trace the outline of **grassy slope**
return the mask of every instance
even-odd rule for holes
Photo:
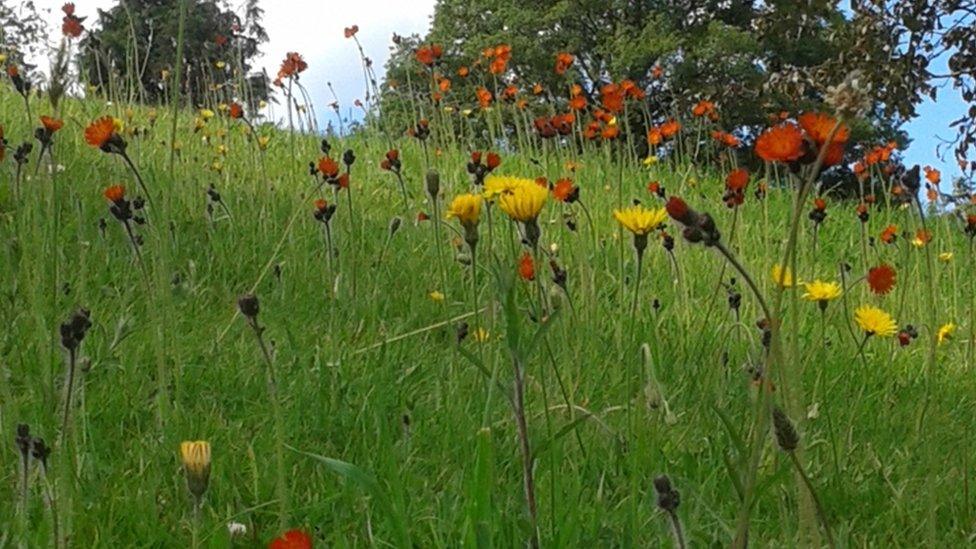
[[[175,177],[168,177],[165,115],[147,137],[131,139],[130,149],[157,200],[143,250],[154,289],[148,291],[119,224],[110,217],[100,190],[109,183],[132,181],[120,160],[85,146],[81,130],[89,120],[117,108],[91,101],[67,103],[66,128],[56,137],[55,158],[65,171],[24,181],[19,201],[12,196],[10,150],[0,182],[0,438],[0,531],[17,540],[15,424],[25,422],[49,442],[57,438],[64,365],[56,328],[78,305],[90,307],[95,325],[81,348],[91,367],[81,378],[74,417],[75,486],[62,482],[61,514],[79,546],[180,546],[190,538],[189,506],[176,451],[180,440],[208,438],[214,447],[213,474],[200,529],[207,543],[221,544],[229,519],[246,523],[259,541],[276,534],[271,416],[258,348],[235,309],[235,298],[255,284],[279,369],[289,445],[356,464],[377,476],[420,546],[455,546],[482,525],[498,546],[516,546],[523,535],[520,465],[508,403],[455,350],[453,325],[359,353],[376,342],[468,312],[471,306],[466,268],[449,261],[446,286],[441,282],[431,224],[412,222],[420,204],[423,155],[412,143],[400,143],[415,205],[404,215],[394,178],[376,168],[386,144],[380,139],[355,142],[354,201],[363,239],[351,239],[344,202],[334,222],[344,277],[331,301],[320,226],[311,217],[307,161],[318,157],[316,141],[299,138],[293,154],[287,136],[275,135],[267,157],[268,185],[250,145],[233,129],[223,175],[206,170],[214,154],[181,121],[182,154]],[[649,480],[666,471],[682,494],[681,514],[694,546],[728,543],[738,504],[722,459],[735,448],[713,407],[723,410],[743,437],[751,421],[751,387],[743,367],[758,354],[757,306],[746,294],[738,326],[716,286],[722,263],[715,254],[679,241],[675,250],[682,278],[676,285],[668,258],[652,238],[632,341],[626,335],[632,287],[621,294],[615,226],[611,218],[617,172],[595,155],[584,159],[577,181],[595,222],[595,235],[578,209],[579,232],[565,230],[557,203],[548,205],[542,239],[559,247],[577,314],[565,307],[549,333],[552,357],[537,352],[528,365],[530,430],[536,446],[561,434],[539,457],[536,468],[542,536],[549,546],[613,545],[631,535],[640,546],[658,546],[669,536]],[[972,366],[965,363],[973,281],[960,228],[941,221],[932,251],[955,250],[955,261],[937,265],[938,282],[927,279],[920,251],[871,250],[899,267],[899,290],[881,301],[904,324],[927,320],[925,284],[937,284],[939,320],[961,323],[956,341],[940,348],[935,371],[923,372],[923,343],[900,351],[893,341],[870,341],[860,363],[842,302],[831,303],[825,325],[829,347],[821,345],[821,320],[813,304],[796,302],[787,319],[799,321],[798,347],[807,403],[818,411],[801,425],[807,463],[838,536],[849,545],[959,543],[972,529],[966,493],[973,386]],[[310,459],[289,453],[293,525],[310,527],[330,546],[360,546],[393,538],[387,513],[361,490]],[[764,287],[784,237],[790,195],[775,190],[764,204],[749,196],[736,228],[735,245]],[[791,546],[796,538],[795,487],[781,453],[767,452],[752,538],[759,545]],[[850,206],[832,208],[815,257],[807,223],[801,236],[800,276],[835,278],[838,262],[849,261],[861,273],[859,225]],[[733,215],[720,204],[720,182],[707,177],[682,194],[714,215],[727,234]],[[677,190],[681,175],[662,166],[625,172],[625,196],[651,201],[644,187],[652,177]],[[674,420],[669,422],[654,390],[631,392],[633,375],[650,388],[637,348],[644,340],[653,343],[656,373]],[[437,159],[447,197],[467,188],[463,152],[449,150]],[[0,93],[0,116],[12,147],[29,134],[17,96]],[[574,402],[596,415],[572,433],[551,363],[555,362]],[[462,345],[482,352],[504,381],[510,376],[496,325],[488,343]],[[35,489],[31,507],[31,546],[45,544],[51,524]],[[204,190],[213,182],[234,217],[207,221]],[[514,269],[506,227],[496,216],[494,251],[507,273]],[[869,223],[873,235],[890,222],[914,229],[910,211],[877,211]],[[160,363],[167,374],[170,401],[159,429],[155,394]],[[539,175],[527,158],[505,157],[502,173]],[[407,218],[378,265],[389,219],[397,213]],[[860,284],[851,291],[849,306],[875,301]],[[915,427],[926,391],[931,393],[920,434]],[[635,403],[637,427],[631,435],[626,408]],[[352,266],[359,272],[356,298],[349,292]],[[562,176],[561,162],[553,161],[546,175]],[[442,303],[426,297],[434,289],[447,294]],[[54,477],[68,478],[68,471],[55,464]],[[520,284],[520,304],[532,286]],[[493,297],[485,282],[480,302]],[[109,221],[103,238],[96,222]],[[263,268],[279,264],[280,277]],[[293,213],[296,223],[281,241]]]

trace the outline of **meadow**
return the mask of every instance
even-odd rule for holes
[[[842,198],[818,184],[831,144],[842,143],[844,112],[774,122],[769,129],[803,133],[799,145],[780,135],[762,169],[742,174],[731,151],[748,147],[712,136],[717,123],[692,111],[675,114],[681,124],[645,156],[612,114],[597,120],[598,135],[588,138],[583,120],[569,120],[570,136],[528,119],[502,147],[499,111],[518,107],[499,101],[470,110],[419,105],[431,120],[408,131],[380,124],[322,144],[321,136],[253,122],[237,103],[173,111],[98,98],[64,98],[56,112],[39,93],[25,100],[6,82],[0,96],[6,155],[0,176],[0,441],[0,546],[53,547],[309,546],[455,547],[576,546],[957,546],[973,541],[972,463],[974,287],[972,241],[976,226],[968,201],[922,200],[918,172],[893,169],[881,143],[866,168],[860,197]],[[33,139],[42,114],[64,122],[42,140]],[[36,144],[23,163],[15,155],[23,141]],[[290,530],[295,546],[271,541]]]

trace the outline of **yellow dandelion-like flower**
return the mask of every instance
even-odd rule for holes
[[[211,448],[208,441],[183,441],[180,446],[180,456],[186,474],[188,490],[199,499],[207,489],[209,478],[211,462]]]
[[[125,129],[125,124],[122,119],[113,117],[113,126],[116,133],[122,133]]]
[[[493,200],[503,193],[510,192],[520,185],[536,184],[531,179],[505,176],[488,175],[484,180],[483,195],[486,200]]]
[[[644,166],[652,166],[658,163],[659,159],[656,155],[650,155],[646,157],[642,161]]]
[[[498,199],[499,207],[514,220],[524,223],[532,222],[538,217],[548,198],[549,194],[548,189],[530,180],[524,180],[529,182],[518,185],[509,191],[502,193]]]
[[[490,337],[490,333],[482,327],[479,327],[473,331],[472,336],[475,341],[482,343],[488,341]]]
[[[620,210],[614,210],[613,214],[616,220],[627,230],[636,235],[646,235],[659,227],[667,220],[668,216],[667,212],[665,208],[649,209],[642,206],[634,206]]]
[[[198,114],[200,118],[201,118],[205,121],[212,119],[215,115],[214,111],[209,109],[200,109]]]
[[[474,227],[479,222],[482,204],[483,200],[481,196],[473,194],[462,194],[455,197],[451,203],[446,214],[446,218],[457,218],[464,227]]]
[[[271,138],[270,136],[260,136],[257,141],[260,149],[262,151],[267,149],[269,145]]]
[[[445,300],[445,296],[441,291],[434,290],[429,293],[428,296],[431,300],[437,302],[441,302]]]
[[[940,327],[936,335],[937,343],[941,345],[951,339],[953,334],[956,329],[956,325],[953,323],[946,323]]]
[[[893,318],[886,312],[879,308],[868,305],[864,305],[855,310],[854,317],[855,321],[867,335],[876,335],[882,337],[887,337],[895,334],[898,328]]]
[[[944,263],[948,263],[952,261],[954,257],[954,256],[953,252],[943,252],[938,255],[939,262],[940,261]]]
[[[795,284],[793,273],[789,267],[784,267],[779,264],[775,264],[772,268],[772,272],[771,272],[773,281],[779,286],[783,288],[792,288]]]
[[[842,290],[839,284],[835,282],[826,282],[818,280],[804,284],[806,291],[801,297],[805,300],[819,303],[823,306],[828,302],[839,298],[842,294]]]

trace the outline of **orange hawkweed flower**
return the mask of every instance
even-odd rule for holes
[[[649,145],[655,146],[660,144],[663,140],[663,136],[660,127],[655,126],[651,128],[647,131],[647,140]]]
[[[354,37],[358,33],[359,29],[358,25],[354,25],[344,28],[344,37],[348,39]]]
[[[802,130],[794,123],[784,123],[768,129],[761,134],[756,141],[755,148],[756,153],[759,157],[768,162],[789,162],[797,160],[804,154]]]
[[[570,109],[578,111],[585,110],[587,103],[586,98],[582,95],[576,95],[570,99],[568,104]]]
[[[897,225],[892,224],[887,226],[883,230],[880,235],[880,240],[886,244],[890,244],[894,242],[897,238],[898,234],[898,229]]]
[[[711,101],[701,100],[694,106],[692,110],[692,114],[697,117],[701,117],[714,112],[715,106]]]
[[[492,93],[484,87],[479,87],[476,91],[476,95],[480,108],[485,109],[489,108],[493,100]]]
[[[552,189],[552,194],[555,199],[561,202],[568,203],[576,202],[579,196],[579,188],[573,184],[571,180],[567,178],[557,180]]]
[[[62,120],[47,116],[41,116],[40,119],[43,126],[45,130],[52,134],[58,131],[62,128],[64,124]]]
[[[233,102],[229,108],[229,116],[233,119],[241,119],[244,115],[244,111],[242,106],[238,102]]]
[[[429,67],[433,66],[443,54],[443,50],[441,46],[435,44],[422,46],[415,51],[415,57],[418,62]]]
[[[797,119],[800,125],[807,134],[817,145],[822,146],[826,143],[831,132],[838,123],[836,119],[825,113],[820,113],[809,112],[801,114]],[[841,123],[831,139],[831,143],[846,143],[850,137],[850,132],[846,125]]]
[[[726,187],[732,191],[743,191],[748,184],[750,175],[748,170],[744,168],[740,168],[731,172],[726,179]]]
[[[624,90],[619,84],[614,83],[610,83],[601,87],[600,91],[601,101],[604,108],[612,113],[617,113],[623,110]]]
[[[87,143],[105,152],[123,154],[127,143],[115,132],[115,122],[113,118],[109,116],[105,116],[96,120],[89,124],[85,130],[84,136]]]
[[[269,543],[268,549],[313,549],[312,538],[302,530],[294,529],[283,533],[280,537],[276,538]]]
[[[682,127],[681,123],[676,120],[672,119],[667,121],[660,126],[660,130],[662,137],[667,138],[673,137],[678,134]]]
[[[113,185],[108,187],[103,191],[103,195],[109,202],[116,203],[120,202],[125,196],[125,187],[122,185]]]
[[[318,170],[325,178],[334,178],[338,176],[339,170],[339,165],[337,161],[328,156],[323,156],[318,163]]]
[[[470,72],[470,69],[466,66],[461,66],[457,71],[457,75],[462,78],[464,78],[468,76]]]
[[[925,179],[934,185],[938,185],[941,180],[941,174],[939,170],[935,169],[930,166],[926,166],[924,169],[925,175]]]
[[[529,252],[524,252],[519,261],[518,268],[519,275],[523,280],[532,281],[535,279],[535,267],[533,258]]]
[[[290,77],[296,77],[307,69],[308,65],[300,54],[296,52],[288,52],[279,69],[277,76],[279,80]]]
[[[573,63],[575,61],[575,57],[571,53],[565,52],[561,52],[556,55],[555,73],[559,75],[563,75]]]
[[[872,292],[878,295],[884,295],[890,292],[896,284],[896,271],[890,266],[884,263],[870,269],[867,275],[867,282]]]

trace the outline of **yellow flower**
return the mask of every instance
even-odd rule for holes
[[[823,307],[829,301],[839,298],[842,294],[842,290],[839,284],[835,282],[826,282],[818,280],[804,284],[806,291],[801,297],[805,300],[820,303]]]
[[[113,117],[113,126],[116,133],[121,133],[125,130],[125,125],[122,119]]]
[[[549,195],[548,189],[530,180],[522,180],[529,182],[520,184],[509,191],[502,194],[498,199],[499,207],[514,220],[524,223],[532,222],[536,220],[546,202]]]
[[[492,200],[502,194],[513,191],[517,187],[521,185],[535,184],[533,180],[529,179],[505,176],[488,175],[484,182],[483,191],[483,195],[486,200]]]
[[[651,166],[657,164],[659,160],[657,156],[653,155],[649,155],[643,159],[643,162],[644,166]]]
[[[660,226],[667,220],[668,216],[665,208],[649,209],[642,206],[633,206],[620,210],[614,210],[613,214],[616,220],[625,228],[636,235],[646,235]]]
[[[490,334],[487,330],[482,327],[477,327],[479,328],[475,329],[472,335],[473,339],[478,342],[485,342],[489,340]]]
[[[215,67],[218,69],[224,69],[224,68],[226,65],[227,64],[223,61],[219,61],[215,63]]]
[[[483,200],[481,196],[473,194],[462,194],[455,197],[451,203],[446,214],[446,218],[457,218],[462,225],[467,228],[476,226],[479,222],[482,203]]]
[[[258,144],[261,151],[266,150],[269,144],[271,139],[270,136],[260,136],[258,139]]]
[[[940,327],[936,335],[938,344],[942,344],[951,339],[952,335],[956,329],[956,325],[953,323],[946,323]]]
[[[209,109],[200,109],[199,114],[200,118],[201,118],[205,121],[210,119],[214,117],[215,115],[214,111],[213,111]]]
[[[793,287],[795,283],[792,271],[789,267],[784,268],[779,264],[775,264],[772,268],[772,280],[778,285],[783,288],[789,288]]]
[[[209,479],[211,460],[211,448],[208,441],[183,441],[180,446],[180,456],[186,474],[188,490],[199,499],[207,489]]]
[[[874,306],[864,305],[855,310],[854,318],[856,322],[867,335],[874,335],[885,337],[895,334],[897,330],[897,325],[891,316],[886,312]]]
[[[460,112],[466,117],[470,116],[473,112],[473,110],[471,109],[465,109]]]
[[[437,302],[441,302],[445,300],[445,296],[442,292],[435,290],[436,291],[431,291],[428,295],[431,300]]]
[[[939,262],[940,261],[946,263],[948,263],[952,261],[954,256],[953,252],[943,252],[938,255]]]

